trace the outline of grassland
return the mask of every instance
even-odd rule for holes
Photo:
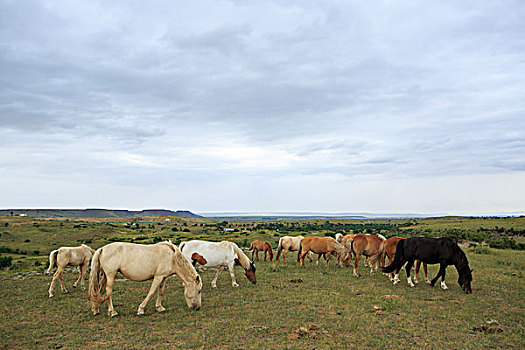
[[[485,254],[476,254],[470,249],[466,249],[470,264],[474,269],[473,294],[465,295],[457,284],[457,273],[452,266],[447,271],[448,292],[423,284],[412,289],[405,282],[393,287],[381,273],[354,279],[349,268],[335,268],[332,261],[330,268],[309,264],[301,270],[291,258],[288,265],[259,262],[257,266],[258,284],[253,286],[244,278],[240,267],[235,270],[240,288],[232,288],[229,275],[222,273],[216,291],[210,287],[213,271],[200,272],[204,280],[203,305],[200,311],[191,311],[186,308],[181,283],[175,276],[169,279],[164,299],[165,313],[157,313],[151,301],[146,310],[146,317],[136,317],[136,309],[147,293],[150,284],[120,280],[115,284],[114,304],[121,317],[112,319],[104,315],[94,317],[89,311],[85,291],[70,288],[78,274],[71,269],[64,277],[71,294],[58,293],[52,300],[46,296],[50,276],[42,275],[49,251],[63,245],[76,245],[87,240],[94,249],[113,239],[133,240],[150,243],[157,237],[179,240],[194,238],[234,240],[241,245],[256,238],[276,242],[284,230],[272,230],[260,223],[227,223],[237,232],[223,232],[222,225],[203,219],[144,219],[138,222],[141,228],[128,228],[121,222],[46,220],[4,217],[0,219],[0,244],[18,253],[1,254],[14,257],[14,267],[0,271],[0,347],[12,349],[39,348],[231,348],[239,349],[288,348],[294,349],[315,348],[467,349],[482,348],[512,348],[521,349],[525,347],[525,286],[523,279],[525,251],[484,249]],[[465,223],[476,229],[484,223],[487,228],[504,227],[522,230],[525,224],[521,218]],[[428,225],[421,230],[442,230],[451,222],[417,220],[415,225],[398,227],[414,229],[418,225]],[[321,227],[325,222],[319,220],[316,231],[289,230],[295,234],[330,234]],[[437,266],[431,266],[430,275],[437,273]],[[463,223],[458,222],[449,227],[459,229]]]

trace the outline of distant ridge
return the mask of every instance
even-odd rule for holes
[[[147,209],[140,211],[118,210],[91,208],[86,209],[0,209],[0,215],[26,215],[29,217],[38,218],[57,218],[61,217],[68,218],[100,218],[123,217],[130,217],[128,218],[151,216],[167,216],[190,217],[196,217],[201,218],[203,217],[186,210],[180,210],[174,211],[162,209]]]

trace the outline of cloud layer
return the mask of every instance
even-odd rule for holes
[[[187,208],[197,211],[359,211],[481,213],[519,211],[525,208],[525,39],[525,6],[519,1],[496,3],[490,1],[422,3],[414,1],[391,2],[257,1],[198,1],[178,5],[166,0],[149,3],[124,1],[98,2],[1,1],[0,12],[0,152],[3,207],[116,207],[137,209],[150,207]]]

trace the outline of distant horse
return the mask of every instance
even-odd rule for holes
[[[366,257],[373,257],[370,265],[371,269],[370,273],[373,274],[374,272],[374,266],[376,270],[378,266],[378,259],[377,257],[380,253],[379,249],[382,242],[384,241],[385,237],[381,235],[356,235],[353,239],[350,244],[351,250],[355,256],[354,265],[354,269],[353,273],[357,278],[360,274],[358,267],[358,263],[362,255]]]
[[[57,250],[52,251],[49,256],[49,267],[46,273],[49,274],[52,270],[56,260],[57,270],[53,276],[48,292],[50,298],[54,296],[54,289],[57,278],[59,279],[61,288],[64,293],[68,293],[63,281],[63,271],[66,266],[79,266],[79,277],[72,287],[77,288],[79,281],[83,290],[84,288],[84,278],[86,274],[87,268],[91,260],[95,250],[84,244],[80,246],[78,247],[62,247]]]
[[[276,261],[279,261],[279,256],[280,258],[281,251],[284,251],[283,256],[283,261],[286,265],[286,256],[288,251],[299,251],[301,240],[305,237],[301,236],[292,237],[290,236],[284,236],[280,238],[278,245],[276,257]],[[307,256],[311,263],[312,259],[312,254],[310,251]]]
[[[381,243],[380,249],[379,260],[380,266],[382,267],[386,266],[385,262],[387,256],[390,264],[394,259],[397,245],[399,241],[405,239],[401,237],[391,237]],[[418,282],[417,278],[420,268],[421,264],[421,260],[416,260],[415,276],[413,281],[416,285]],[[427,263],[423,263],[424,272],[425,276],[425,282],[430,284],[430,280],[428,278],[428,274]],[[394,273],[390,273],[389,276],[390,280],[394,282]]]
[[[456,243],[451,238],[442,238],[412,237],[398,242],[394,260],[389,266],[382,268],[383,272],[390,273],[396,271],[395,280],[399,280],[398,275],[402,266],[406,263],[407,282],[411,287],[415,286],[410,277],[410,270],[416,258],[428,264],[440,264],[439,272],[430,283],[432,287],[441,275],[441,288],[448,289],[445,283],[446,267],[449,265],[454,265],[459,273],[458,283],[467,294],[472,292],[471,286],[472,276],[468,261],[466,255]]]
[[[191,263],[181,252],[178,247],[167,241],[151,245],[147,245],[119,242],[111,243],[98,249],[93,257],[89,279],[89,294],[88,298],[91,302],[91,309],[94,315],[100,314],[99,308],[101,304],[108,300],[108,314],[112,317],[119,315],[113,308],[112,295],[113,286],[116,274],[120,272],[127,278],[134,281],[145,281],[153,279],[149,292],[143,302],[139,305],[137,315],[143,315],[147,304],[157,290],[156,308],[158,312],[166,311],[161,303],[167,277],[175,274],[182,279],[185,288],[184,295],[189,308],[198,310],[201,306],[201,296],[202,282],[199,275]],[[102,296],[103,289],[107,295]]]
[[[259,261],[258,255],[259,251],[263,252],[264,250],[264,260],[266,263],[267,259],[267,253],[269,253],[269,258],[271,262],[273,259],[273,250],[269,242],[256,240],[252,242],[249,251],[252,251],[252,260],[253,262],[254,252],[256,257],[257,261]]]
[[[231,276],[233,288],[239,286],[236,282],[234,272],[234,265],[237,264],[243,267],[245,271],[245,275],[250,282],[256,285],[256,267],[235,243],[227,241],[217,242],[212,242],[196,240],[185,242],[181,242],[180,247],[182,253],[196,264],[196,262],[205,267],[214,268],[218,268],[217,272],[211,283],[213,288],[217,288],[216,282],[218,277],[225,267],[228,267]]]
[[[337,257],[337,266],[340,266],[343,259],[345,259],[349,251],[341,243],[337,242],[334,238],[330,237],[324,237],[310,236],[302,239],[300,243],[297,260],[303,268],[304,266],[304,258],[308,252],[312,251],[312,252],[320,255],[324,254],[326,261],[327,268],[329,259],[332,254]]]

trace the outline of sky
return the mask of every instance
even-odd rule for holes
[[[0,0],[0,208],[39,208],[186,209],[197,213],[218,212],[259,212],[402,213],[484,215],[525,212],[525,1],[511,1],[270,1],[64,1]]]

